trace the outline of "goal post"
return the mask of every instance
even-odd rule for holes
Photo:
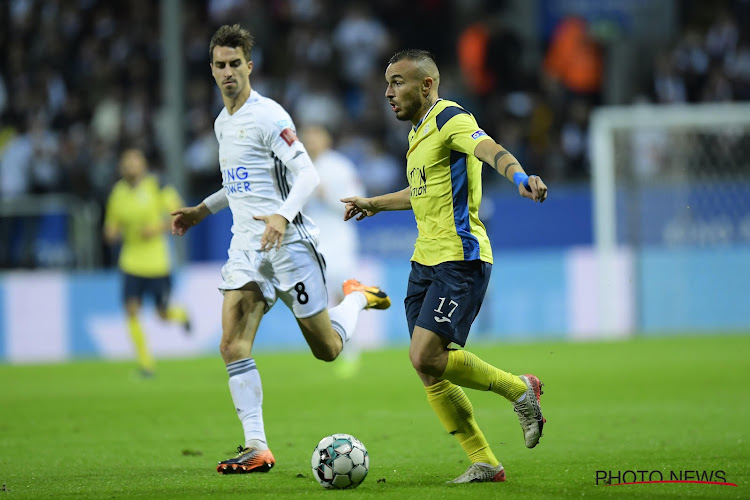
[[[707,307],[719,307],[718,300],[730,301],[742,291],[736,289],[744,278],[750,279],[750,225],[750,102],[683,105],[648,105],[601,107],[593,112],[590,124],[590,152],[592,175],[594,246],[597,258],[598,322],[602,336],[617,336],[650,329],[692,329],[750,329],[750,313],[734,315],[729,322],[717,316],[714,322],[710,311],[700,314],[692,309],[701,300],[690,287],[712,282],[699,274],[716,259],[737,257],[740,268],[730,271],[740,275],[732,283],[733,289],[705,297]],[[654,292],[645,286],[656,283],[644,268],[658,260],[660,255],[668,263],[680,262],[687,276],[683,282],[687,290],[665,306],[668,315],[661,321],[656,310],[643,297]],[[618,279],[618,261],[624,253],[632,258],[633,317],[631,322],[616,321],[621,294],[612,286]],[[750,292],[743,297],[750,310]],[[679,317],[681,311],[688,318],[681,324]],[[663,292],[675,291],[664,285]]]

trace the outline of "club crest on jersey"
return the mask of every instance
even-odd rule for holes
[[[471,135],[472,139],[477,139],[480,137],[488,135],[483,131],[482,129],[478,130]]]
[[[237,135],[238,139],[245,139],[247,135],[247,134],[244,128],[240,128],[242,129],[239,129]]]
[[[430,128],[430,124],[428,123],[427,123],[424,128],[423,131],[423,135],[427,135],[428,132]]]
[[[294,131],[290,128],[284,128],[280,134],[280,135],[285,142],[290,146],[296,141],[297,141],[297,137]]]

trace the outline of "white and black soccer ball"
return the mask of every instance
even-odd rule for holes
[[[363,443],[356,438],[348,434],[333,434],[322,439],[314,449],[311,460],[312,471],[315,478],[324,488],[333,489],[350,489],[355,488],[363,482],[369,471],[369,455]]]

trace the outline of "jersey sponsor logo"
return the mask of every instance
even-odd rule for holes
[[[430,123],[427,123],[424,128],[423,131],[423,135],[427,135],[428,132],[430,128]]]
[[[409,172],[410,196],[413,197],[417,197],[426,194],[426,175],[425,166],[420,167],[416,167],[412,168]]]
[[[280,135],[285,142],[290,146],[296,141],[297,141],[297,137],[294,131],[290,128],[284,128],[280,134]]]
[[[483,131],[482,129],[478,130],[471,135],[472,139],[477,139],[480,137],[488,135]]]
[[[239,129],[239,130],[237,135],[238,139],[245,139],[247,135],[247,134],[244,128]]]
[[[223,169],[221,170],[222,176],[222,182],[227,193],[227,194],[246,193],[251,191],[250,183],[248,180],[249,176],[249,172],[247,168],[243,166]]]
[[[243,166],[235,167],[234,168],[222,169],[222,180],[224,184],[228,183],[247,180],[249,176],[249,172],[247,168]]]
[[[237,194],[248,193],[252,191],[249,180],[248,181],[240,182],[225,185],[224,188],[227,194],[228,195]]]

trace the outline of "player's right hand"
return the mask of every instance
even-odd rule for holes
[[[375,215],[379,211],[375,208],[370,199],[361,197],[354,196],[352,197],[343,198],[339,201],[345,203],[345,207],[344,220],[346,221],[356,216],[357,216],[356,220],[358,221],[362,220],[366,217]]]
[[[183,236],[189,228],[199,223],[210,213],[202,202],[200,205],[191,207],[183,207],[170,213],[173,217],[171,225],[173,235]]]

